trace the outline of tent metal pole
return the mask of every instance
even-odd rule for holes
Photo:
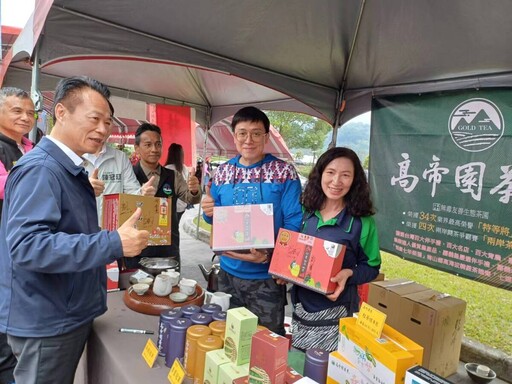
[[[206,191],[205,186],[205,179],[204,174],[206,162],[207,144],[208,137],[210,132],[212,109],[211,107],[208,107],[206,115],[205,134],[205,138],[203,144],[203,165],[201,179],[200,187],[202,191]],[[201,204],[198,210],[197,222],[196,227],[196,239],[199,239],[199,234],[201,214]]]
[[[40,44],[39,42],[34,47],[32,63],[33,62],[32,68],[31,85],[31,96],[36,112],[39,112],[43,110],[43,99],[42,95],[39,90],[40,66],[39,52]],[[37,133],[37,122],[36,122],[29,133],[29,138],[32,142],[36,143]]]

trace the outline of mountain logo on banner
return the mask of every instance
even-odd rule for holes
[[[498,142],[503,135],[504,129],[504,118],[499,108],[492,102],[486,99],[480,98],[474,98],[465,101],[458,105],[451,113],[448,124],[450,134],[455,144],[460,148],[469,152],[479,152],[488,149]]]

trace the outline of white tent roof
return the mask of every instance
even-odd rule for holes
[[[285,1],[219,0],[155,0],[145,3],[135,0],[41,0],[36,3],[35,14],[25,46],[18,46],[14,56],[18,60],[25,51],[31,54],[35,39],[41,31],[40,54],[43,73],[65,76],[69,74],[88,74],[117,89],[114,94],[149,100],[191,105],[198,109],[198,122],[203,123],[210,117],[212,123],[232,114],[242,105],[255,104],[262,108],[300,111],[321,117],[335,125],[369,109],[372,95],[462,88],[512,85],[512,51],[510,47],[512,3],[508,0],[494,0],[491,5],[487,0],[385,0],[289,0]],[[6,84],[20,81],[22,72],[8,73]],[[91,55],[94,61],[84,61]]]

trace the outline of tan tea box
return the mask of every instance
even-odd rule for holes
[[[424,347],[424,353],[423,366],[441,376],[446,377],[457,372],[461,348],[465,318],[466,302],[455,297],[433,290],[426,290],[403,296],[400,308],[400,316],[394,324],[389,323],[397,330]]]
[[[225,354],[223,349],[217,349],[219,350],[208,351],[205,356],[205,364],[203,384],[213,384],[218,383],[218,377],[220,366],[231,362]]]
[[[400,278],[390,280],[376,281],[369,284],[368,300],[368,304],[386,314],[387,315],[386,322],[389,325],[396,328],[395,324],[397,320],[401,315],[400,310],[400,304],[403,296],[417,292],[423,291],[429,289],[429,288],[408,279]]]
[[[256,332],[258,320],[257,316],[244,307],[240,307],[227,310],[226,327],[224,345],[224,349],[225,353],[231,361],[237,365],[242,365],[250,362],[252,335]]]
[[[221,365],[219,369],[218,384],[231,384],[237,379],[245,377],[243,376],[248,376],[249,368],[249,364],[237,365],[231,362],[226,364]]]
[[[140,230],[146,230],[150,233],[148,245],[171,245],[171,206],[168,198],[163,198],[125,194],[111,194],[103,196],[103,207],[102,228],[113,231],[117,229],[121,225],[131,216],[139,206],[142,210],[142,214],[135,227]]]
[[[255,333],[252,338],[252,342],[249,375],[249,383],[254,384],[284,384],[287,365],[289,342],[287,338],[274,333],[269,330],[262,330]]]

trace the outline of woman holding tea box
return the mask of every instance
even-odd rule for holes
[[[373,217],[374,211],[370,195],[369,185],[359,159],[355,152],[347,148],[340,147],[330,149],[321,156],[309,175],[308,182],[302,195],[303,217],[301,232],[315,237],[345,245],[346,250],[341,270],[330,280],[338,284],[333,294],[325,295],[297,285],[293,286],[291,296],[293,307],[292,330],[292,347],[303,350],[318,348],[333,352],[337,347],[339,318],[350,316],[359,309],[358,285],[374,280],[378,275],[381,262],[377,232]]]

